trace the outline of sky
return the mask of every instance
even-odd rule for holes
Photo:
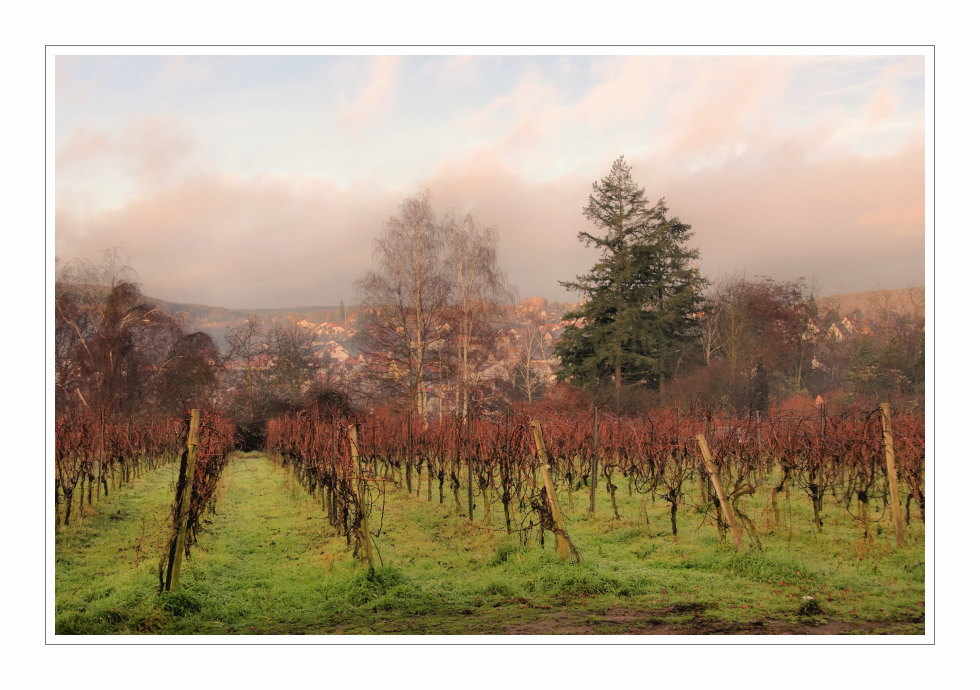
[[[598,257],[576,239],[579,231],[593,229],[582,213],[594,182],[623,154],[651,202],[664,198],[672,214],[691,225],[702,272],[710,281],[732,275],[812,280],[821,294],[925,284],[926,59],[920,55],[744,55],[188,56],[60,55],[55,58],[55,248],[58,259],[98,259],[108,247],[124,246],[147,294],[161,299],[239,308],[327,305],[355,301],[353,283],[373,266],[373,244],[402,199],[428,189],[437,213],[472,213],[499,233],[499,262],[521,295],[574,301],[558,282],[585,273]]]

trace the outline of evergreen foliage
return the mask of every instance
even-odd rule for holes
[[[693,336],[703,300],[702,293],[707,281],[700,276],[694,262],[699,256],[698,250],[685,247],[692,234],[689,226],[670,216],[663,198],[651,207],[644,190],[633,180],[630,168],[621,157],[615,161],[609,174],[593,185],[593,191],[583,212],[603,233],[579,232],[579,239],[601,251],[600,258],[587,275],[560,284],[585,296],[583,304],[563,317],[574,324],[566,328],[554,351],[562,364],[557,378],[597,391],[612,384],[618,406],[623,386],[646,386],[655,388],[674,371],[681,344]]]

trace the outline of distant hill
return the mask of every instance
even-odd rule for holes
[[[227,349],[225,335],[229,329],[242,323],[249,317],[257,318],[263,329],[278,325],[282,326],[305,322],[307,327],[325,324],[343,325],[356,328],[357,305],[337,306],[308,306],[254,309],[221,307],[189,303],[179,303],[148,297],[149,301],[175,315],[189,331],[202,331],[210,335],[221,349]],[[524,298],[520,303],[525,307],[532,306],[544,324],[557,324],[563,315],[574,306],[569,303],[551,302],[539,297]],[[352,344],[346,341],[344,336],[337,336],[348,348]]]
[[[252,309],[230,308],[196,304],[170,302],[154,298],[148,299],[180,318],[189,330],[199,330],[208,333],[223,350],[226,346],[224,336],[228,329],[241,323],[250,316],[258,317],[263,326],[294,324],[302,320],[315,324],[330,323],[339,324],[345,322],[340,306],[307,306]],[[832,295],[817,298],[817,304],[821,311],[835,310],[840,317],[853,315],[857,312],[867,318],[872,318],[882,310],[906,314],[922,313],[925,302],[925,287],[915,287],[902,289],[878,290]],[[538,305],[548,316],[546,320],[556,321],[573,305],[564,303],[548,302],[542,298],[527,298],[522,302]],[[356,310],[354,305],[347,305],[348,317]]]
[[[836,310],[841,317],[859,312],[866,317],[872,317],[881,312],[886,311],[908,315],[917,314],[924,314],[925,296],[925,287],[920,286],[900,289],[878,290],[833,295],[817,298],[817,304],[821,311]]]
[[[210,335],[222,349],[226,346],[224,335],[231,327],[241,324],[248,317],[258,317],[263,326],[291,324],[304,320],[317,323],[341,321],[343,317],[340,306],[313,306],[257,309],[238,309],[186,303],[176,303],[154,298],[148,298],[154,304],[170,312],[180,319],[189,331],[202,331]]]

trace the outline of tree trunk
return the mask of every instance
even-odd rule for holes
[[[721,507],[721,502],[717,496],[711,497],[716,511],[716,520],[719,537],[719,541],[723,543],[725,542],[725,538],[726,522],[723,515]]]
[[[778,505],[778,496],[781,489],[781,485],[776,487],[772,487],[771,492],[771,505],[773,513],[773,527],[774,529],[778,528],[780,520]]]
[[[615,402],[617,412],[621,412],[621,400],[622,380],[621,365],[618,360],[615,366],[614,380]]]
[[[457,510],[462,514],[462,507],[459,495],[460,483],[458,475],[453,471],[450,476],[450,482]]]
[[[859,517],[863,525],[864,539],[871,539],[868,499],[867,493],[864,491],[858,491],[857,496],[859,504]]]

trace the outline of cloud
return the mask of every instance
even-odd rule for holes
[[[214,82],[224,72],[234,68],[235,58],[228,56],[192,56],[170,55],[161,58],[159,66],[153,76],[153,82],[152,92],[177,93],[184,92],[189,88],[202,87]]]
[[[83,171],[90,165],[102,162],[114,163],[124,169],[138,181],[150,184],[157,184],[172,177],[187,163],[195,149],[195,143],[178,119],[171,117],[143,117],[132,122],[114,135],[86,127],[78,127],[70,133],[56,155],[56,170],[61,174]]]
[[[615,152],[641,156],[656,155],[679,171],[693,171],[705,167],[717,167],[756,149],[767,150],[771,142],[782,139],[806,140],[810,157],[859,151],[867,155],[892,154],[912,141],[922,142],[923,123],[920,110],[899,104],[895,85],[909,73],[890,62],[865,64],[860,78],[852,83],[853,59],[755,56],[704,56],[700,57],[626,56],[599,60],[592,65],[589,77],[580,81],[589,87],[576,93],[559,88],[556,76],[535,64],[524,71],[509,92],[499,95],[463,121],[463,126],[483,132],[485,147],[509,153],[508,162],[529,177],[574,173],[587,175]]]
[[[481,65],[488,59],[470,55],[456,55],[454,56],[438,56],[426,60],[421,69],[421,76],[425,79],[436,83],[440,88],[447,89],[458,87],[469,87],[478,85]]]
[[[453,209],[461,214],[474,213],[484,225],[496,227],[499,235],[498,261],[522,296],[544,295],[551,298],[567,296],[557,281],[574,279],[575,275],[587,271],[594,257],[577,240],[577,233],[590,227],[580,212],[589,194],[591,182],[583,178],[570,176],[543,181],[527,180],[511,170],[493,153],[486,153],[448,162],[422,184],[433,192],[434,205],[439,209]]]
[[[402,58],[395,56],[378,56],[372,59],[371,74],[355,98],[353,103],[342,110],[338,117],[339,124],[346,128],[354,128],[377,116],[379,112],[390,104],[398,87],[398,79],[402,64]]]
[[[867,118],[870,125],[880,125],[886,122],[895,112],[897,105],[897,98],[893,87],[883,87],[875,92],[868,105],[867,110]]]
[[[588,271],[597,255],[577,242],[577,232],[591,228],[581,214],[593,182],[606,174],[614,158],[623,153],[653,202],[662,196],[682,221],[692,224],[708,278],[736,271],[784,280],[814,276],[828,291],[900,286],[924,282],[925,202],[924,121],[914,93],[903,86],[915,64],[866,63],[850,82],[851,62],[834,58],[654,58],[643,56],[536,63],[506,81],[510,88],[468,93],[467,107],[425,110],[425,130],[412,129],[411,118],[395,122],[362,143],[340,142],[321,149],[334,167],[310,164],[298,171],[273,138],[261,150],[244,141],[238,144],[274,175],[253,175],[205,166],[214,141],[193,137],[187,119],[160,116],[137,118],[115,133],[84,122],[66,135],[58,152],[57,254],[96,257],[108,246],[126,243],[150,293],[164,298],[246,307],[281,306],[351,299],[353,282],[371,266],[372,241],[403,198],[430,187],[437,211],[473,212],[500,232],[500,262],[522,294],[568,298],[557,283]],[[397,86],[413,62],[383,57],[371,59],[369,76],[355,91],[340,116],[348,128],[373,120],[385,107],[402,108]],[[104,184],[93,176],[99,165],[115,166],[130,186],[129,192],[97,205],[85,202],[85,192]],[[422,76],[463,79],[477,62],[448,60],[419,62]],[[355,60],[335,64],[348,83],[364,77],[365,63]],[[410,103],[444,103],[428,92],[415,90]]]
[[[674,60],[668,56],[660,58],[637,56],[628,56],[616,59],[605,71],[605,78],[598,81],[588,93],[568,111],[567,117],[594,127],[604,127],[646,119],[657,108],[663,106],[664,100],[663,96],[670,84],[672,75],[676,69]]]
[[[924,284],[925,201],[924,150],[913,145],[893,155],[871,158],[849,153],[813,160],[806,145],[786,140],[757,155],[750,166],[734,160],[715,169],[669,180],[652,161],[641,161],[634,171],[653,195],[666,194],[669,206],[684,221],[693,225],[696,243],[702,250],[704,271],[712,278],[732,271],[771,276],[781,280],[814,277],[829,292],[862,290],[874,286],[895,287]]]
[[[99,157],[111,155],[116,149],[115,143],[110,136],[98,131],[83,127],[75,130],[69,135],[66,141],[57,152],[56,163],[57,168],[62,171],[71,166],[78,164],[83,164]]]
[[[94,99],[96,91],[96,86],[91,79],[84,78],[79,73],[77,67],[77,57],[60,55],[55,57],[55,77],[56,103],[59,108],[65,109],[87,103]]]
[[[484,224],[498,228],[500,263],[522,295],[574,299],[557,284],[586,272],[598,257],[577,240],[578,231],[593,229],[581,214],[593,180],[574,174],[548,180],[528,180],[508,166],[491,150],[450,160],[414,188],[379,190],[363,185],[346,191],[322,179],[291,177],[244,178],[226,175],[198,175],[114,209],[83,214],[65,203],[59,210],[56,222],[57,255],[95,257],[106,247],[125,244],[150,294],[168,299],[253,308],[351,300],[353,283],[371,266],[373,241],[404,197],[429,187],[437,212],[475,213]],[[782,141],[747,165],[739,160],[680,176],[653,157],[628,159],[638,183],[645,187],[652,202],[664,195],[672,212],[694,228],[693,244],[702,251],[701,269],[712,279],[735,272],[787,280],[812,276],[829,292],[921,284],[924,279],[924,150],[912,148],[890,157],[870,159],[855,155],[809,161],[805,144]],[[594,180],[609,171],[595,170]]]
[[[401,198],[383,194],[348,195],[334,186],[321,180],[270,177],[249,179],[225,175],[206,175],[186,179],[174,186],[146,194],[118,208],[85,214],[70,207],[59,207],[56,216],[56,253],[62,257],[97,258],[105,247],[125,245],[148,294],[165,299],[229,306],[264,307],[336,302],[352,295],[351,285],[370,266],[373,237]]]

